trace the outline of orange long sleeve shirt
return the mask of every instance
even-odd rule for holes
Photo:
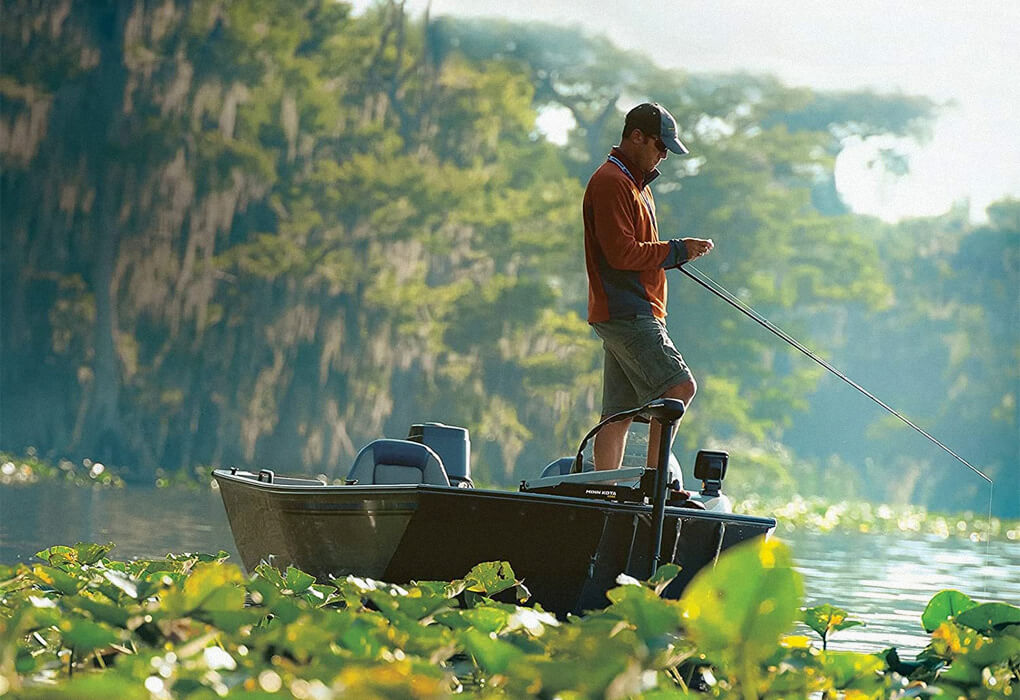
[[[686,249],[681,240],[660,241],[655,214],[655,204],[648,184],[658,176],[657,170],[645,176],[618,149],[614,147],[608,160],[595,171],[587,185],[583,201],[584,241],[589,294],[588,321],[594,323],[617,318],[646,314],[661,318],[666,316],[667,290],[665,268],[676,266],[686,260]]]

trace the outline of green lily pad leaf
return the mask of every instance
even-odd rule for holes
[[[165,571],[156,570],[152,571],[140,571],[135,575],[134,580],[137,592],[137,600],[143,601],[160,592],[169,587],[178,585],[184,578],[179,574],[175,574]]]
[[[163,596],[163,609],[174,615],[184,615],[203,608],[207,610],[240,609],[244,601],[243,577],[237,565],[209,563],[198,563],[180,588],[170,588]]]
[[[469,627],[487,635],[491,633],[499,633],[507,626],[510,616],[509,612],[498,608],[483,605],[470,609],[458,611],[463,618],[467,622]]]
[[[96,563],[103,559],[115,545],[112,542],[104,545],[93,543],[76,543],[74,547],[78,563],[84,565],[91,565]]]
[[[971,644],[966,651],[966,658],[972,664],[980,668],[991,667],[1013,663],[1020,659],[1020,639],[1006,635],[986,638]]]
[[[515,585],[517,581],[509,562],[503,561],[499,562],[487,562],[479,564],[472,568],[465,578],[468,584],[467,590],[491,596],[503,591]]]
[[[326,584],[312,584],[307,591],[312,598],[318,601],[318,604],[325,605],[339,599],[337,587]]]
[[[75,595],[80,589],[84,587],[86,582],[78,579],[57,568],[43,565],[35,565],[32,570],[32,575],[41,583],[46,586],[50,587],[64,595]]]
[[[653,641],[659,639],[664,635],[677,632],[682,624],[683,608],[672,601],[663,600],[655,591],[643,586],[631,585],[623,585],[609,590],[606,594],[612,605],[605,611],[606,615],[617,616],[633,626],[638,634],[646,644],[652,645]]]
[[[788,548],[777,540],[756,539],[733,547],[721,555],[716,566],[703,569],[692,579],[681,600],[688,634],[702,652],[725,660],[739,659],[744,666],[764,660],[775,650],[780,638],[793,624],[797,617],[802,591],[801,577],[792,567],[792,558]]]
[[[523,656],[524,652],[512,644],[499,638],[493,633],[487,634],[478,630],[471,629],[463,631],[460,637],[467,652],[473,657],[480,668],[487,673],[496,674],[505,672],[511,663]]]
[[[952,590],[943,590],[932,597],[922,614],[921,620],[925,631],[930,633],[936,630],[943,621],[953,619],[961,613],[978,605],[970,597],[960,591]]]
[[[258,576],[250,580],[247,585],[248,591],[252,599],[253,604],[267,607],[271,607],[281,597],[280,588],[273,583],[262,576]]]
[[[999,630],[1009,625],[1020,624],[1020,608],[1001,602],[992,602],[979,604],[960,613],[956,617],[957,623],[988,634],[994,630]]]
[[[885,668],[884,659],[879,655],[845,651],[827,651],[821,653],[820,660],[825,673],[830,680],[834,688],[838,690],[845,690],[870,691],[876,690],[881,686],[882,680],[880,674]]]
[[[78,617],[67,617],[60,622],[58,626],[67,646],[74,647],[77,652],[84,653],[111,645],[119,641],[118,635],[111,629],[105,625],[86,619]]]
[[[404,595],[396,596],[384,595],[380,592],[373,592],[369,594],[370,600],[378,606],[383,612],[391,611],[397,616],[407,617],[417,621],[422,619],[444,608],[450,607],[450,600],[443,595],[439,595],[416,586],[404,591]],[[390,616],[392,620],[394,616]]]
[[[208,611],[239,611],[244,607],[245,599],[245,593],[242,587],[234,583],[228,583],[214,589],[201,603],[201,609]]]
[[[286,570],[285,581],[286,588],[288,588],[296,594],[305,592],[311,586],[316,582],[315,577],[300,570],[290,565]]]
[[[23,572],[18,566],[12,566],[0,564],[0,593],[14,587],[20,585],[20,579]]]
[[[423,580],[425,581],[414,581],[413,584],[416,589],[422,591],[423,595],[438,596],[448,599],[455,598],[464,588],[458,588],[452,585],[451,582]]]
[[[385,633],[381,628],[384,623],[380,623],[378,618],[365,614],[355,619],[339,636],[339,640],[343,647],[352,652],[357,658],[372,659],[377,659],[385,646],[384,641]]]
[[[270,609],[275,618],[284,624],[288,624],[297,620],[300,616],[305,606],[293,598],[289,597],[281,597],[273,603]]]
[[[256,567],[254,574],[258,577],[271,583],[280,589],[286,588],[286,582],[279,570],[267,563],[263,562]]]
[[[113,698],[120,700],[151,700],[152,696],[142,683],[130,678],[120,677],[109,674],[79,676],[66,683],[56,687],[35,687],[23,689],[21,697],[25,700],[55,700],[59,698],[73,698],[77,700],[109,700]]]
[[[647,582],[653,589],[657,595],[661,595],[662,591],[678,576],[681,570],[681,566],[671,563],[661,565]]]
[[[50,564],[59,563],[76,563],[76,555],[71,547],[60,545],[56,545],[35,553],[35,557]]]
[[[67,600],[67,602],[77,608],[88,612],[94,620],[122,628],[126,628],[129,620],[132,618],[133,614],[129,609],[101,602],[82,596],[78,596]]]
[[[802,609],[802,620],[825,640],[833,632],[865,624],[863,622],[849,618],[849,613],[845,610],[827,603],[820,606]]]
[[[36,557],[54,566],[92,565],[104,558],[114,545],[110,543],[103,545],[92,543],[77,543],[72,547],[59,545],[51,547],[36,553]]]
[[[17,652],[15,660],[14,669],[18,674],[25,675],[32,673],[37,668],[37,659],[28,649],[20,648]]]
[[[208,563],[198,564],[183,585],[183,593],[192,607],[197,607],[209,598],[221,595],[224,585],[243,585],[244,578],[237,566],[227,565],[219,565]]]
[[[259,623],[264,616],[264,612],[256,608],[247,608],[239,610],[215,610],[207,612],[204,616],[214,625],[224,632],[232,634],[238,632],[241,628]]]
[[[965,687],[981,687],[982,675],[981,668],[970,663],[966,660],[962,658],[957,658],[945,669],[939,675],[939,682],[947,682]]]

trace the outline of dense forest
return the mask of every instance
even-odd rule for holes
[[[586,323],[580,204],[585,180],[618,138],[625,110],[651,98],[671,107],[693,155],[667,160],[655,189],[664,237],[711,236],[717,250],[698,267],[934,433],[995,479],[995,512],[1018,516],[1020,349],[1020,202],[1006,199],[989,208],[987,224],[974,225],[960,212],[892,225],[848,212],[835,187],[832,167],[845,139],[890,134],[924,138],[940,108],[926,97],[866,92],[824,93],[786,86],[768,75],[694,75],[659,68],[649,59],[572,28],[409,15],[396,0],[379,3],[360,16],[333,0],[143,0],[85,3],[4,0],[0,73],[0,450],[102,460],[143,481],[155,472],[231,464],[343,476],[359,446],[380,435],[402,437],[411,423],[434,419],[471,428],[476,481],[509,485],[571,449],[599,414],[602,349]],[[821,493],[985,511],[986,485],[943,452],[678,274],[672,273],[669,324],[701,387],[675,448],[685,464],[698,446],[730,449],[735,493]],[[548,141],[536,128],[536,117],[546,109],[568,110],[576,123],[565,146]],[[883,152],[875,168],[904,167],[897,153]]]

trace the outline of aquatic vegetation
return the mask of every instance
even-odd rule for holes
[[[802,609],[802,621],[821,637],[823,651],[827,649],[828,637],[835,632],[864,624],[858,620],[851,619],[847,611],[827,603],[820,606]]]
[[[779,532],[792,532],[798,529],[826,532],[853,532],[883,534],[898,533],[941,538],[960,537],[976,542],[992,539],[1020,540],[1020,520],[993,517],[968,511],[954,514],[931,512],[924,507],[910,504],[890,505],[859,501],[836,501],[818,497],[806,498],[795,494],[783,500],[755,498],[744,499],[734,503],[734,512],[761,515],[771,515],[777,519]]]
[[[1004,603],[979,603],[956,591],[943,591],[934,597],[920,620],[932,641],[912,663],[901,659],[894,648],[880,654],[827,651],[826,638],[855,623],[844,610],[827,606],[801,610],[801,583],[788,548],[779,541],[753,541],[726,551],[715,567],[700,571],[678,602],[659,595],[679,569],[665,565],[647,582],[621,577],[606,609],[561,620],[539,608],[524,607],[529,591],[506,562],[481,563],[459,580],[396,585],[352,576],[321,582],[294,567],[281,571],[263,563],[250,577],[226,560],[227,555],[170,555],[160,560],[118,561],[108,558],[111,545],[54,546],[38,554],[39,564],[0,567],[0,694],[26,698],[275,698],[434,698],[457,694],[475,697],[742,697],[747,698],[822,697],[1008,697],[1020,687],[1020,608]],[[822,643],[789,633],[798,618],[818,633]]]
[[[62,458],[55,464],[38,456],[33,448],[29,448],[27,454],[19,456],[0,451],[0,485],[22,485],[40,482],[62,482],[71,483],[79,486],[94,485],[119,487],[124,485],[123,479],[100,462],[85,458],[80,464]]]

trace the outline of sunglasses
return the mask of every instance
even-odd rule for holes
[[[667,151],[667,147],[660,137],[645,134],[647,138],[654,138],[654,143],[659,152],[663,152]]]

